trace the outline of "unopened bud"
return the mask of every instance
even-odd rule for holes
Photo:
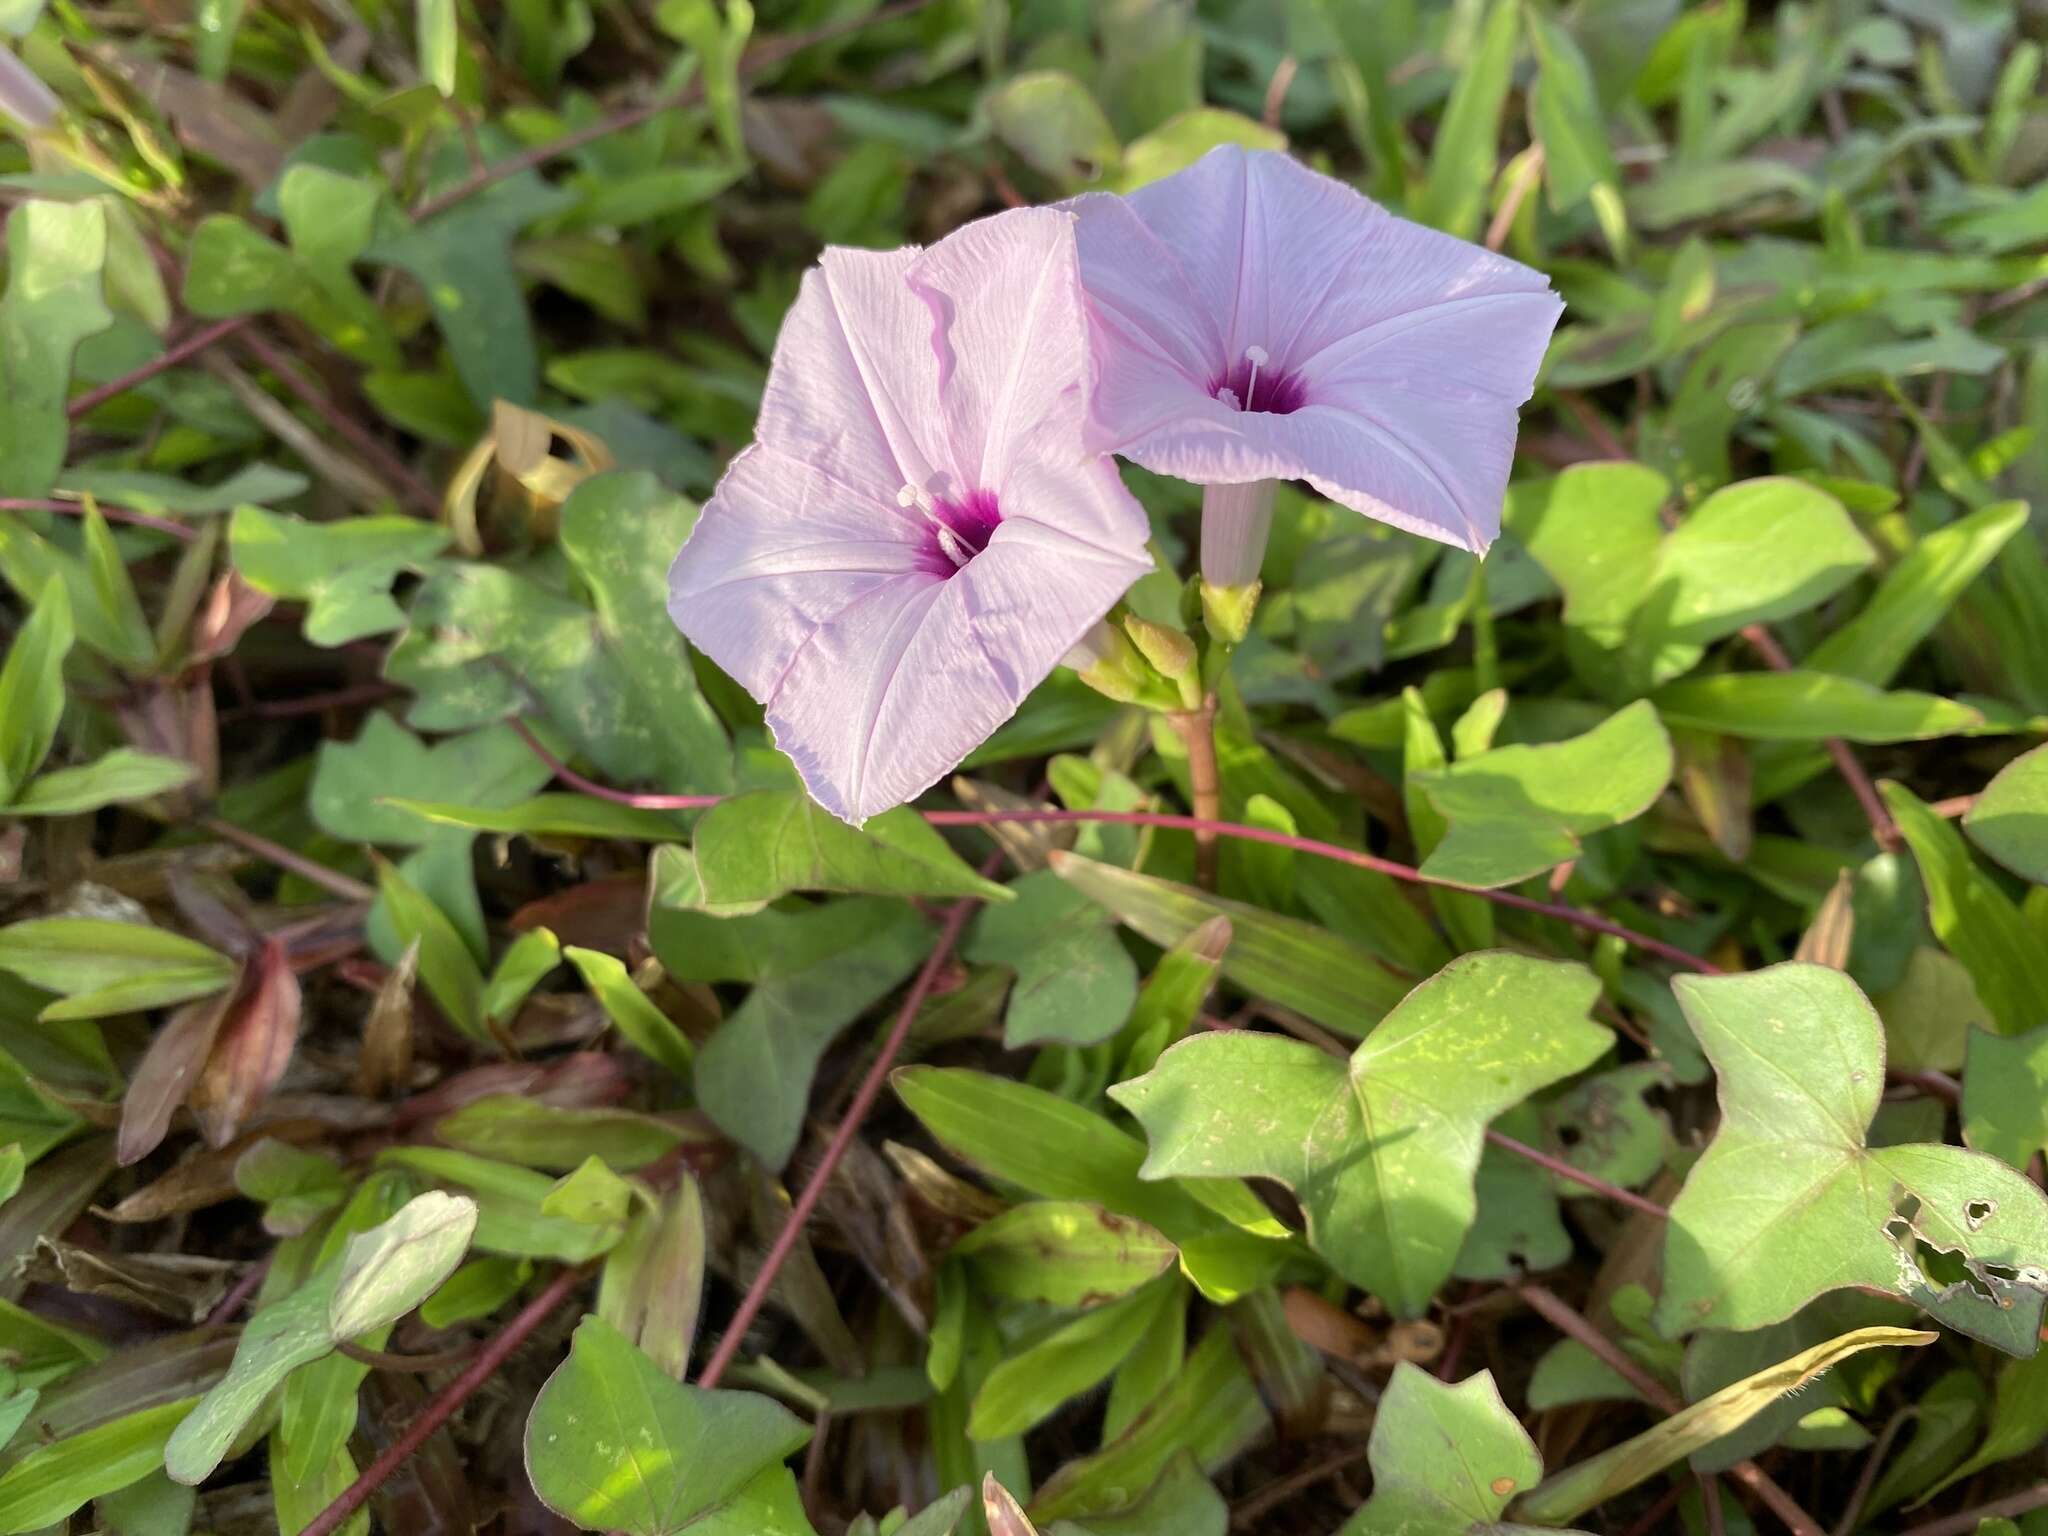
[[[1249,631],[1262,590],[1262,584],[1257,579],[1235,587],[1214,585],[1205,579],[1199,584],[1204,623],[1211,635],[1224,646],[1234,648],[1242,643]]]
[[[1193,641],[1182,631],[1130,614],[1124,620],[1125,631],[1146,661],[1177,690],[1183,708],[1196,708],[1200,703],[1199,654]]]

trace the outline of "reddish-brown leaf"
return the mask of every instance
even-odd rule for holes
[[[176,1010],[158,1031],[133,1074],[123,1101],[121,1123],[116,1143],[117,1159],[124,1167],[141,1159],[161,1144],[177,1106],[185,1102],[206,1063],[236,990],[189,1002]]]
[[[500,1094],[518,1094],[560,1107],[602,1107],[621,1103],[632,1089],[632,1080],[618,1057],[600,1052],[578,1052],[544,1063],[495,1063],[471,1069],[401,1103],[396,1117],[401,1128],[438,1118],[478,1099]]]
[[[508,924],[516,933],[546,927],[566,946],[598,950],[628,960],[631,944],[643,929],[647,902],[646,879],[636,876],[623,876],[585,882],[525,904],[512,915]]]
[[[246,901],[224,874],[200,869],[192,860],[178,860],[168,870],[169,891],[182,919],[199,939],[223,953],[240,956],[252,953],[262,941],[246,912]]]
[[[145,1223],[208,1207],[240,1196],[233,1169],[241,1154],[257,1141],[267,1138],[302,1144],[317,1142],[332,1135],[335,1127],[322,1120],[307,1118],[287,1120],[266,1116],[259,1129],[248,1131],[221,1149],[200,1149],[160,1177],[129,1194],[111,1207],[97,1210],[96,1214],[117,1223]],[[274,1099],[270,1108],[280,1107]]]
[[[205,1065],[187,1099],[209,1144],[224,1146],[265,1099],[290,1062],[300,1028],[301,992],[282,939],[268,938],[246,971],[244,980],[217,1033]]]
[[[196,781],[170,794],[164,803],[178,809],[195,810],[217,792],[219,776],[219,738],[211,681],[197,676],[182,683],[154,682],[116,706],[115,712],[130,743],[140,750],[184,760],[195,768]]]

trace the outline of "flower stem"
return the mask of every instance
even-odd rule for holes
[[[1222,818],[1220,783],[1214,731],[1217,703],[1215,693],[1206,694],[1201,709],[1171,713],[1167,717],[1187,751],[1192,811],[1199,822],[1216,822]],[[1220,841],[1215,827],[1201,826],[1194,830],[1197,884],[1206,891],[1216,890]]]

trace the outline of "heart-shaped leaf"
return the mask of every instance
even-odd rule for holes
[[[2048,1285],[2048,1202],[2036,1185],[1993,1157],[1945,1145],[1869,1146],[1866,1138],[1884,1086],[1883,1032],[1877,1013],[1848,975],[1830,968],[1789,962],[1745,975],[1679,978],[1673,990],[1717,1074],[1722,1125],[1672,1206],[1658,1327],[1671,1337],[1701,1326],[1749,1330],[1782,1320],[1824,1291],[1853,1286],[1915,1302],[1946,1324],[2020,1356],[2034,1354]]]
[[[1416,778],[1449,829],[1422,866],[1427,874],[1463,885],[1487,889],[1516,883],[1578,856],[1583,837],[1629,821],[1645,812],[1669,783],[1676,766],[1670,739],[1652,704],[1640,700],[1586,733],[1561,742],[1500,747]]]
[[[595,1316],[585,1316],[573,1337],[570,1355],[545,1383],[530,1412],[525,1433],[525,1463],[536,1492],[550,1508],[582,1529],[647,1536],[813,1536],[784,1459],[808,1440],[810,1428],[772,1400],[752,1393],[703,1390],[673,1381],[615,1328]]]
[[[1247,1031],[1201,1035],[1171,1048],[1148,1075],[1110,1090],[1149,1134],[1146,1178],[1249,1176],[1273,1177],[1294,1189],[1308,1216],[1311,1241],[1342,1275],[1376,1294],[1404,1316],[1419,1316],[1449,1272],[1475,1212],[1474,1182],[1486,1124],[1531,1093],[1591,1065],[1608,1048],[1612,1036],[1587,1018],[1600,986],[1585,967],[1496,951],[1461,957],[1407,995],[1345,1063],[1301,1042]]]
[[[1483,1371],[1457,1384],[1444,1384],[1409,1362],[1399,1363],[1379,1406],[1368,1445],[1374,1494],[1341,1529],[1340,1536],[1404,1536],[1418,1532],[1481,1533],[1485,1536],[1511,1536],[1534,1528],[1502,1523],[1501,1514],[1515,1495],[1534,1487],[1542,1472],[1542,1461],[1532,1441],[1502,1401],[1490,1372]]]

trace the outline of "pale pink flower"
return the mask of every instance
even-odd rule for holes
[[[1330,499],[1410,532],[1480,552],[1496,537],[1521,405],[1528,397],[1562,304],[1541,273],[1468,243],[1390,215],[1353,190],[1280,154],[1226,145],[1182,172],[1127,195],[1087,194],[1069,204],[1078,215],[1082,279],[1095,317],[1100,380],[1095,398],[1096,443],[1160,473],[1211,486],[1302,478]]]
[[[1085,446],[1090,351],[1070,213],[1038,209],[1010,211],[965,227],[930,249],[876,253],[831,248],[807,276],[779,337],[754,442],[730,466],[671,570],[670,613],[682,632],[762,702],[770,729],[821,806],[855,824],[916,796],[989,737],[1151,564],[1147,521],[1109,460]]]

